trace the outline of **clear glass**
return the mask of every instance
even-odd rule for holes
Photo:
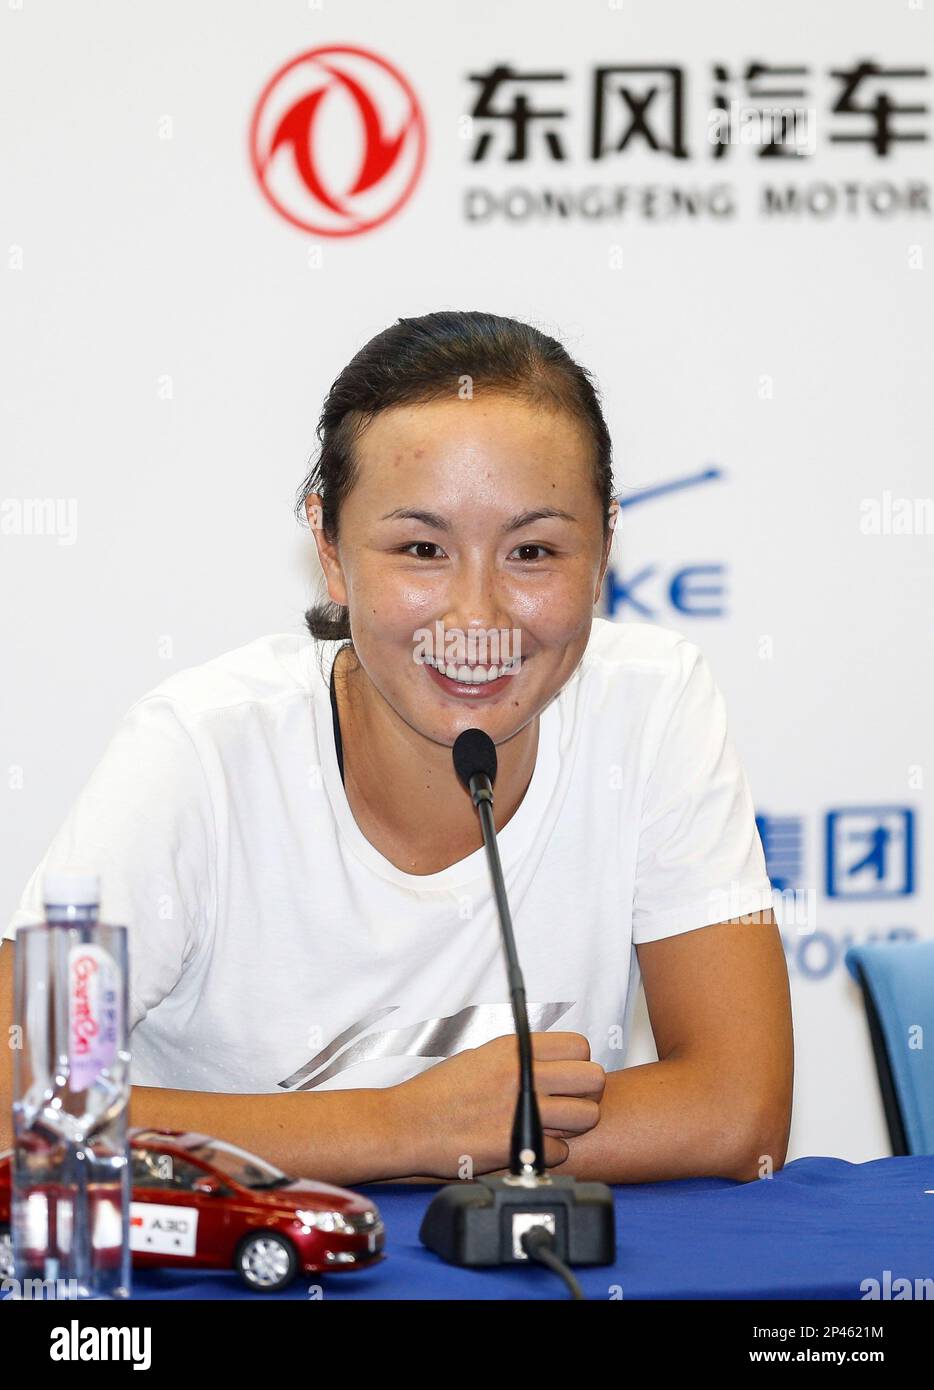
[[[18,928],[15,940],[15,1012],[13,1110],[14,1143],[12,1209],[14,1272],[20,1297],[119,1298],[130,1296],[129,1206],[130,1174],[127,1126],[130,1085],[127,1034],[127,928],[96,922],[93,909],[71,909],[68,920]]]

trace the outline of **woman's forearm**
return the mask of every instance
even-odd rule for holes
[[[671,1058],[607,1073],[598,1123],[585,1134],[567,1137],[569,1157],[548,1173],[606,1182],[648,1182],[700,1176],[720,1176],[746,1181],[783,1166],[788,1136],[787,1116],[778,1115],[765,1124],[744,1099],[726,1096],[711,1077],[712,1068],[693,1059]],[[338,1090],[284,1095],[215,1093],[133,1086],[130,1107],[130,1124],[199,1131],[235,1143],[292,1174],[350,1186],[377,1181],[438,1182],[438,1178],[411,1176],[419,1171],[417,1144],[399,1121],[393,1102],[393,1088]]]
[[[711,1077],[712,1068],[693,1059],[671,1058],[607,1073],[599,1121],[588,1133],[568,1138],[569,1157],[549,1172],[611,1183],[660,1181],[697,1176],[718,1176],[748,1181],[766,1172],[781,1168],[787,1147],[790,1115],[779,1114],[763,1119],[745,1097],[729,1098]]]
[[[129,1120],[131,1125],[193,1131],[229,1141],[267,1160],[291,1176],[312,1178],[345,1186],[409,1175],[413,1165],[409,1137],[395,1118],[392,1089],[355,1089],[281,1094],[241,1094],[192,1091],[134,1085],[131,1089]]]
[[[760,1123],[745,1094],[730,1096],[716,1080],[716,1068],[695,1059],[672,1058],[607,1073],[599,1119],[594,1127],[582,1135],[564,1135],[570,1153],[564,1162],[548,1169],[549,1174],[610,1183],[649,1182],[701,1176],[718,1176],[746,1182],[769,1170],[762,1158],[768,1158],[773,1172],[782,1166],[787,1146],[789,1113],[776,1117],[771,1126]],[[438,1180],[424,1175],[397,1181],[432,1183]],[[501,1169],[487,1176],[502,1177],[509,1170]]]

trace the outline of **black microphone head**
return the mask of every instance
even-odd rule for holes
[[[462,732],[453,743],[452,752],[455,770],[459,779],[469,792],[471,777],[477,774],[485,774],[493,786],[497,770],[497,757],[495,745],[490,737],[484,732],[474,727]]]

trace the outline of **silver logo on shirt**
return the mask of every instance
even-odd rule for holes
[[[302,1067],[277,1084],[283,1089],[310,1090],[343,1071],[367,1061],[396,1056],[446,1058],[514,1031],[511,1003],[469,1005],[452,1016],[424,1020],[407,1027],[358,1036],[386,1016],[398,1011],[399,1006],[389,1006],[375,1010],[349,1026]],[[530,1031],[546,1031],[573,1006],[573,1002],[527,1003]]]

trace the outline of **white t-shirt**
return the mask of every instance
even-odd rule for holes
[[[328,678],[340,643],[275,633],[170,677],[131,706],[28,884],[5,935],[42,918],[41,879],[46,865],[84,866],[102,875],[101,919],[129,926],[132,1082],[143,1085],[247,1093],[388,1086],[402,1081],[452,1054],[513,1030],[500,934],[483,848],[437,873],[414,876],[394,866],[362,835],[346,800],[336,755]],[[579,668],[541,714],[536,767],[523,801],[498,838],[533,1030],[577,1031],[588,1037],[592,1056],[608,1070],[622,1068],[639,973],[634,946],[771,906],[771,891],[748,784],[728,732],[724,699],[698,646],[659,625],[596,620]]]

